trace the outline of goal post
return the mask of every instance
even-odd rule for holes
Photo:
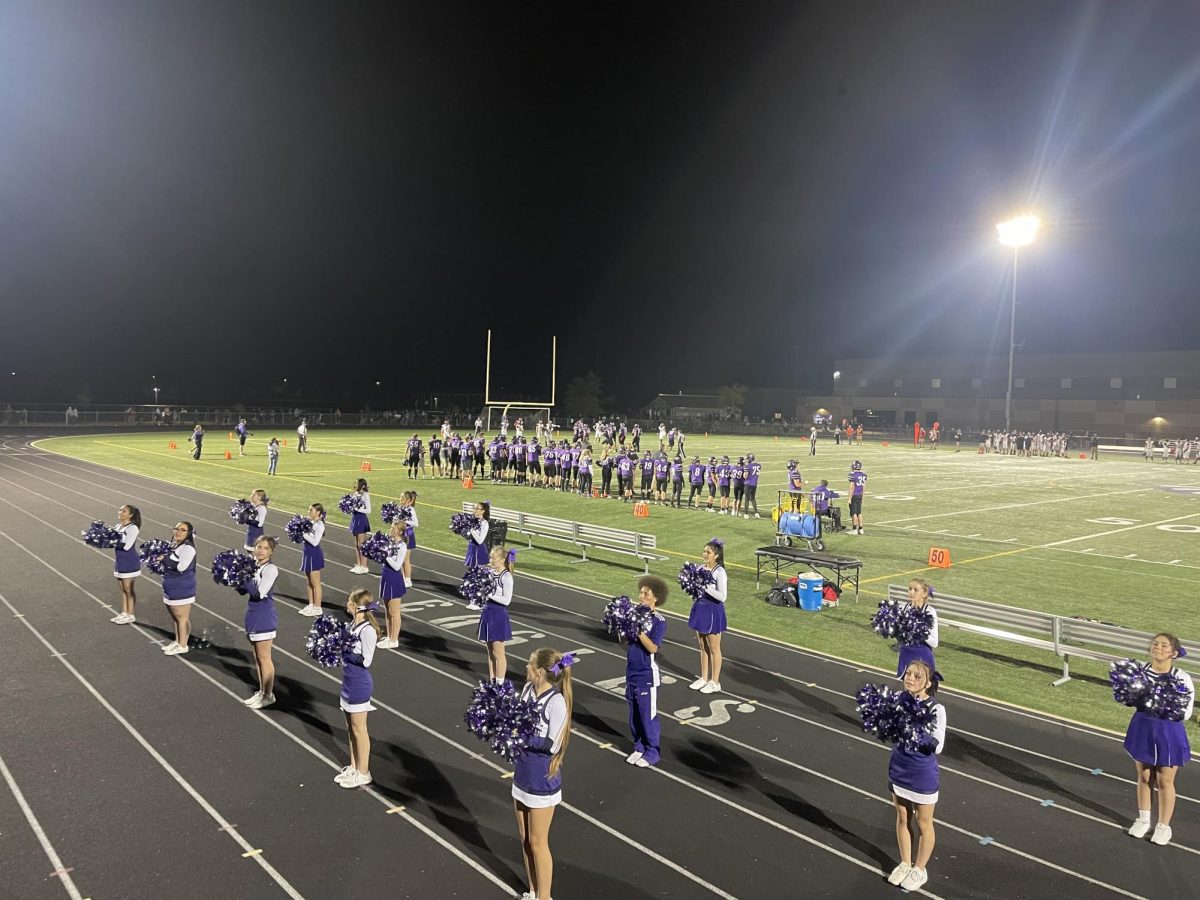
[[[486,339],[484,405],[480,415],[486,431],[490,433],[498,430],[501,419],[506,416],[512,427],[517,418],[523,418],[526,432],[532,432],[537,421],[550,422],[550,413],[555,404],[556,390],[557,336],[551,336],[550,389],[549,401],[507,400],[493,395],[491,388],[492,331],[488,328]]]

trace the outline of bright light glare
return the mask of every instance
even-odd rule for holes
[[[841,374],[840,371],[834,371],[833,374],[833,378],[837,379],[838,378],[839,378]]]
[[[1001,223],[996,226],[1000,243],[1007,246],[1016,247],[1025,246],[1033,242],[1041,223],[1038,217],[1031,215],[1023,215]]]

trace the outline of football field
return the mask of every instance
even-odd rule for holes
[[[651,563],[651,571],[672,579],[682,563],[699,559],[702,545],[714,535],[726,540],[726,563],[730,573],[729,626],[880,668],[894,668],[895,653],[871,631],[868,618],[889,584],[923,576],[943,593],[1108,622],[1143,630],[1171,630],[1186,639],[1200,635],[1195,599],[1200,579],[1200,467],[1137,458],[1092,460],[978,455],[973,446],[932,451],[868,442],[861,447],[822,441],[815,457],[808,456],[808,440],[714,435],[688,438],[688,455],[738,457],[752,452],[765,467],[757,495],[763,519],[739,519],[696,510],[651,506],[649,518],[634,518],[630,504],[479,479],[471,490],[452,479],[408,478],[401,458],[411,431],[348,430],[311,433],[309,454],[299,455],[289,431],[276,476],[266,476],[266,443],[273,433],[262,429],[250,439],[244,459],[224,432],[209,432],[201,461],[192,460],[185,434],[163,432],[50,438],[39,442],[41,449],[237,499],[262,486],[271,497],[268,533],[280,534],[287,518],[316,501],[325,504],[332,527],[325,541],[351,543],[336,504],[360,476],[369,480],[373,503],[372,527],[380,527],[378,507],[410,488],[418,490],[418,545],[460,554],[465,544],[446,528],[463,501],[490,500],[495,506],[652,533],[668,561]],[[839,608],[812,613],[769,606],[762,601],[770,580],[755,588],[754,549],[774,543],[770,512],[790,458],[797,459],[809,487],[823,478],[844,495],[852,460],[860,459],[868,476],[863,535],[826,534],[828,551],[862,558],[862,595],[857,605],[849,588]],[[945,628],[937,660],[949,686],[1115,729],[1123,729],[1129,712],[1112,701],[1101,664],[1073,663],[1074,681],[1050,689],[1059,662],[1052,654]],[[544,541],[518,555],[518,571],[596,591],[596,616],[608,596],[633,593],[640,569],[631,558],[596,550],[585,564],[566,544]],[[948,550],[952,566],[937,570],[926,565],[932,546]],[[687,616],[685,597],[675,590],[665,611]],[[116,510],[96,509],[93,517],[112,522]]]

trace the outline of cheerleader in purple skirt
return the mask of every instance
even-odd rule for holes
[[[278,619],[273,596],[273,587],[278,576],[278,570],[271,560],[277,544],[275,537],[259,537],[254,546],[253,553],[257,567],[255,574],[238,589],[238,593],[248,596],[247,609],[244,620],[244,626],[253,650],[260,689],[243,703],[252,709],[261,709],[274,704],[275,671],[272,658],[273,641],[277,633]]]
[[[402,599],[406,592],[405,567],[408,551],[405,535],[405,526],[402,520],[396,519],[390,527],[389,536],[391,543],[390,552],[382,564],[380,598],[385,603],[387,637],[379,641],[378,645],[382,650],[399,647],[398,637],[401,627],[401,617]]]
[[[405,536],[409,552],[405,559],[405,583],[408,588],[412,588],[412,551],[416,549],[417,545],[415,537],[415,532],[419,525],[418,517],[415,507],[418,495],[415,490],[407,490],[400,497],[400,505],[411,512],[411,517],[408,521]]]
[[[352,574],[368,574],[367,558],[361,553],[361,547],[371,529],[368,516],[371,511],[370,497],[368,485],[365,479],[359,478],[356,482],[355,488],[352,494],[356,502],[356,509],[351,515],[349,530],[355,540],[356,565],[349,570]]]
[[[467,537],[467,550],[465,561],[467,567],[487,565],[489,560],[488,548],[486,544],[488,531],[490,526],[490,504],[487,500],[474,505],[474,515],[477,523],[475,527],[471,529]]]
[[[896,831],[900,862],[889,875],[888,882],[907,891],[919,890],[928,880],[927,866],[935,846],[934,811],[939,795],[939,771],[937,758],[944,746],[946,730],[946,714],[944,706],[938,704],[934,706],[936,717],[933,735],[937,743],[932,754],[906,750],[900,745],[893,746],[888,769],[889,783],[896,814]],[[936,698],[938,677],[924,660],[917,660],[909,664],[903,675],[904,689],[919,699]]]
[[[936,611],[928,602],[933,592],[928,582],[922,579],[913,579],[908,586],[908,598],[907,605],[920,609],[927,609],[931,615],[933,623],[926,641],[916,644],[900,644],[897,677],[902,679],[909,663],[919,659],[927,663],[931,671],[937,671],[933,651],[938,646],[939,636],[938,619]],[[903,610],[907,607],[902,603],[899,609]]]
[[[497,588],[487,600],[481,613],[478,629],[478,639],[486,645],[488,657],[488,673],[491,680],[500,682],[506,679],[507,668],[505,648],[505,642],[512,639],[512,632],[508,609],[513,595],[513,572],[517,551],[513,549],[506,552],[502,546],[492,547],[490,558],[490,566],[499,576]]]
[[[555,808],[561,801],[562,776],[561,766],[571,731],[573,693],[570,669],[576,659],[574,654],[562,654],[550,648],[541,648],[530,656],[526,671],[527,682],[521,693],[522,699],[535,698],[541,715],[538,729],[527,750],[516,759],[512,792],[525,867],[530,889],[524,896],[535,898],[551,898],[553,862],[548,839]]]
[[[722,689],[719,681],[723,659],[721,651],[721,634],[727,630],[727,619],[724,605],[727,597],[727,573],[723,563],[723,541],[715,538],[705,545],[702,553],[703,565],[712,572],[715,583],[707,587],[705,596],[693,601],[687,624],[696,632],[700,653],[700,676],[689,685],[690,689],[707,694],[718,692]]]
[[[380,608],[367,590],[360,588],[350,592],[345,611],[351,618],[350,632],[354,639],[349,652],[344,657],[340,697],[340,706],[346,718],[349,746],[350,763],[333,780],[343,788],[349,789],[369,785],[372,781],[369,767],[370,738],[367,726],[367,714],[376,708],[371,704],[373,681],[369,669],[372,663],[380,628],[374,614]]]
[[[306,581],[307,605],[298,611],[301,615],[312,617],[320,616],[322,611],[323,590],[322,581],[322,571],[325,565],[324,555],[320,544],[325,532],[326,513],[322,504],[314,503],[308,508],[307,517],[313,524],[312,531],[303,535],[302,546],[302,562],[300,571],[304,574]]]
[[[136,548],[136,543],[140,532],[141,518],[138,508],[126,504],[117,511],[118,522],[117,529],[121,541],[115,548],[115,562],[114,573],[121,590],[122,600],[122,611],[110,620],[117,624],[131,624],[135,622],[136,596],[134,586],[136,578],[140,576],[141,563]]]
[[[252,553],[255,544],[259,538],[263,536],[267,513],[267,507],[269,500],[264,490],[254,490],[249,499],[255,510],[255,519],[248,524],[244,548],[247,552]]]
[[[172,617],[176,638],[163,649],[165,655],[187,654],[190,634],[190,611],[197,595],[196,568],[196,550],[194,542],[194,528],[190,522],[181,521],[174,527],[170,551],[167,557],[162,578],[164,601]]]
[[[1168,845],[1172,836],[1171,822],[1176,800],[1175,778],[1179,768],[1190,760],[1190,748],[1184,723],[1191,719],[1194,710],[1195,688],[1190,676],[1172,665],[1175,659],[1187,655],[1178,638],[1168,633],[1158,633],[1149,646],[1150,664],[1147,676],[1153,678],[1177,678],[1186,688],[1189,695],[1182,722],[1153,716],[1141,710],[1135,711],[1127,731],[1124,747],[1136,763],[1138,818],[1129,829],[1130,836],[1142,838],[1150,831],[1152,794],[1155,787],[1158,791],[1159,817],[1150,842],[1159,845]]]

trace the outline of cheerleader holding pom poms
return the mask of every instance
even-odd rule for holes
[[[306,581],[307,605],[299,610],[299,614],[309,617],[321,616],[323,598],[322,571],[325,565],[324,553],[320,545],[324,535],[326,514],[322,504],[314,503],[308,509],[306,518],[294,527],[289,522],[288,531],[293,541],[297,541],[297,534],[302,545],[302,562],[300,571],[304,574]],[[302,518],[298,516],[292,522]]]
[[[886,599],[881,602],[879,609],[871,620],[873,630],[882,637],[896,639],[900,648],[896,678],[903,678],[909,663],[918,660],[924,661],[932,671],[936,671],[933,649],[938,646],[939,638],[938,618],[936,611],[928,601],[933,595],[933,590],[929,583],[922,579],[914,579],[908,583],[908,602],[895,603]]]
[[[244,620],[244,626],[252,646],[260,688],[243,704],[253,709],[261,709],[274,704],[275,669],[272,658],[273,641],[277,633],[278,619],[273,596],[273,587],[278,576],[278,570],[271,560],[277,543],[274,537],[260,537],[255,544],[253,550],[256,567],[253,577],[243,582],[237,590],[241,594],[247,595],[247,609]]]
[[[390,526],[388,552],[382,563],[380,598],[385,604],[387,637],[379,641],[378,645],[382,650],[399,647],[398,637],[401,627],[401,617],[402,599],[407,590],[404,571],[408,553],[407,543],[405,539],[405,521],[398,518]]]
[[[497,682],[505,680],[507,675],[505,642],[512,639],[512,632],[508,609],[513,595],[513,571],[517,551],[498,546],[491,549],[490,568],[496,575],[496,585],[492,593],[485,600],[478,627],[478,640],[486,644],[488,660],[488,678]]]
[[[263,536],[267,515],[267,507],[269,500],[264,490],[258,489],[251,494],[248,508],[242,505],[247,501],[239,501],[229,513],[240,523],[247,526],[247,533],[244,546],[245,551],[252,553],[257,540]]]
[[[485,501],[475,504],[472,515],[461,513],[451,516],[451,530],[467,539],[467,550],[464,562],[467,567],[486,566],[489,560],[489,555],[486,543],[490,522],[490,502]]]
[[[409,552],[405,562],[405,581],[407,587],[412,588],[412,576],[411,572],[412,558],[412,551],[416,549],[415,531],[419,526],[418,518],[415,507],[418,495],[415,490],[407,490],[400,496],[400,503],[402,510],[407,510],[408,514],[407,525],[405,533]]]
[[[373,680],[369,670],[381,631],[374,614],[379,608],[379,604],[373,600],[369,591],[360,588],[350,592],[345,611],[353,618],[349,629],[351,643],[344,655],[340,699],[340,706],[346,717],[349,744],[350,762],[334,780],[343,788],[355,788],[370,784],[372,780],[369,767],[370,741],[367,725],[367,714],[376,708],[371,704]]]
[[[136,550],[136,542],[141,528],[141,517],[138,508],[125,504],[118,511],[118,525],[116,530],[119,535],[120,542],[114,548],[116,557],[114,573],[121,590],[122,598],[122,612],[110,620],[117,624],[131,624],[135,622],[135,607],[136,603],[135,580],[140,574],[141,563]]]
[[[722,665],[721,634],[727,630],[725,603],[727,596],[727,574],[723,564],[724,541],[714,537],[703,548],[703,565],[685,564],[679,575],[681,588],[693,598],[688,624],[696,633],[700,654],[700,677],[688,685],[690,689],[709,694],[721,691],[720,678]]]
[[[551,898],[553,861],[549,845],[549,835],[555,808],[561,801],[562,774],[561,765],[569,739],[573,706],[570,668],[576,661],[574,654],[562,654],[550,648],[542,648],[530,655],[526,672],[527,682],[521,693],[521,700],[533,699],[539,712],[537,728],[525,751],[516,758],[512,794],[529,886],[528,898]]]
[[[167,553],[159,562],[149,558],[146,563],[153,571],[161,565],[161,574],[164,593],[164,602],[172,617],[176,638],[163,649],[165,655],[187,654],[190,634],[190,609],[196,598],[196,550],[194,542],[194,529],[191,523],[184,521],[174,526],[172,540]]]
[[[1159,633],[1152,639],[1149,649],[1150,663],[1146,665],[1127,660],[1114,662],[1110,675],[1115,700],[1137,708],[1127,729],[1124,747],[1136,764],[1138,817],[1127,832],[1140,839],[1150,832],[1152,796],[1157,787],[1160,815],[1150,840],[1157,845],[1167,845],[1172,837],[1171,823],[1176,800],[1175,779],[1179,768],[1190,760],[1190,748],[1185,728],[1194,711],[1195,689],[1191,676],[1172,665],[1173,660],[1187,654],[1174,634]]]
[[[358,478],[353,493],[344,496],[339,504],[339,509],[351,516],[349,530],[355,540],[356,564],[348,570],[354,574],[368,574],[367,559],[362,552],[362,543],[371,530],[368,514],[371,510],[369,488],[366,480]]]

